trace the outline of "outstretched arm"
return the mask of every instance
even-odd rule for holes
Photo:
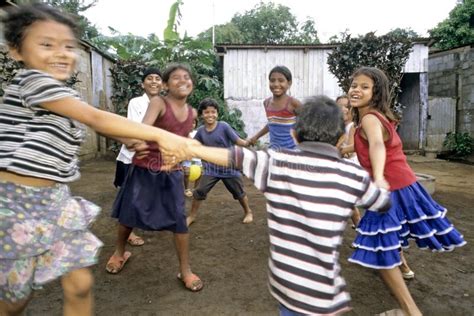
[[[68,97],[57,100],[45,102],[41,103],[43,107],[55,113],[81,122],[89,126],[98,132],[113,137],[138,139],[157,142],[162,152],[176,156],[177,161],[183,160],[191,158],[190,151],[190,147],[199,143],[188,138],[184,138],[164,130],[132,121],[118,115],[98,109],[72,97]]]
[[[255,145],[258,139],[265,135],[269,132],[268,124],[267,124],[256,134],[250,138],[247,139],[249,145]]]

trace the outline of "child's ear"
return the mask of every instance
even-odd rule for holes
[[[295,130],[293,128],[292,130],[291,128],[290,133],[296,144],[299,144],[299,141]]]
[[[16,48],[9,48],[9,53],[10,57],[14,59],[18,62],[21,62],[23,59],[18,49]]]

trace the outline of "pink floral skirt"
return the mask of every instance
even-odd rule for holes
[[[14,302],[25,299],[31,294],[32,290],[40,289],[42,285],[74,270],[97,264],[98,251],[102,245],[101,241],[90,232],[88,228],[100,212],[100,208],[92,203],[78,197],[72,197],[68,185],[58,184],[52,187],[31,187],[0,181],[0,300]]]

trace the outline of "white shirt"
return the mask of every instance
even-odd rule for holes
[[[133,121],[141,123],[143,119],[147,109],[150,101],[148,96],[145,92],[142,96],[131,99],[128,106],[127,113],[127,118]],[[117,157],[117,160],[122,162],[126,164],[131,164],[133,157],[135,153],[127,149],[125,145],[122,145],[121,149]]]

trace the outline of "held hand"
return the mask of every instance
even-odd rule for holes
[[[129,140],[131,141],[126,144],[127,149],[132,150],[130,151],[135,151],[135,156],[139,159],[141,159],[148,155],[149,151],[149,147],[147,143],[145,141],[133,139],[134,140]]]
[[[386,178],[382,178],[374,181],[375,185],[379,187],[380,188],[387,189],[385,190],[390,190],[390,186],[388,182],[384,179]]]
[[[160,137],[157,141],[161,153],[164,160],[165,165],[169,164],[174,165],[184,160],[190,160],[192,157],[192,148],[196,146],[202,146],[199,142],[193,139],[183,137],[167,132],[165,136]]]
[[[246,147],[250,146],[251,145],[255,145],[257,141],[257,139],[253,137],[249,138],[246,139],[247,143]]]

